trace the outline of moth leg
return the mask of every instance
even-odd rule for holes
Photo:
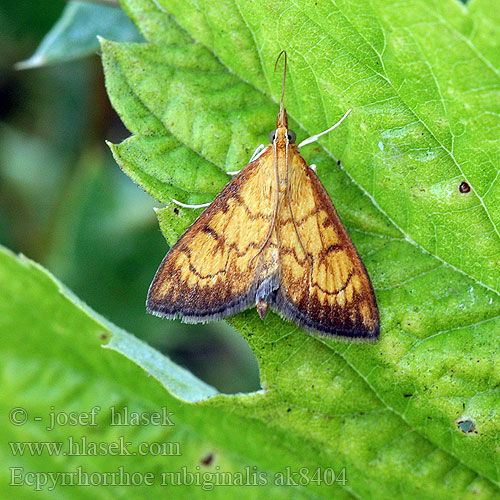
[[[187,208],[196,209],[208,207],[211,203],[212,202],[197,205],[193,205],[185,204],[174,199],[172,199],[172,202],[175,204],[184,208]]]
[[[265,148],[265,145],[262,144],[258,146],[252,155],[249,162],[250,163],[255,160],[261,155]],[[237,170],[239,171],[233,171],[227,172],[227,174],[233,176],[238,174],[241,170]]]
[[[326,130],[318,134],[312,136],[306,139],[300,143],[297,147],[300,149],[301,147],[314,142],[318,140],[319,137],[328,133],[333,130],[341,124],[347,117],[350,113],[351,113],[352,109],[349,109],[339,121],[332,126]]]
[[[317,166],[315,165],[317,164],[312,164],[308,166],[310,167],[309,168],[312,170],[316,173]]]
[[[251,162],[255,160],[261,155],[265,148],[265,146],[264,144],[260,144],[255,150],[250,159],[250,163]]]

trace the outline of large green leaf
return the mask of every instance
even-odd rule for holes
[[[381,311],[382,339],[373,346],[347,344],[312,338],[272,315],[262,324],[253,310],[231,320],[245,336],[259,359],[263,393],[210,402],[266,423],[272,429],[297,436],[306,449],[329,464],[346,464],[355,479],[348,485],[359,498],[443,498],[498,495],[500,462],[498,440],[500,406],[498,373],[500,290],[499,183],[500,145],[500,52],[493,41],[499,37],[498,8],[489,0],[476,0],[465,6],[453,0],[302,2],[274,2],[271,10],[266,2],[213,2],[126,0],[122,3],[149,43],[143,45],[102,43],[108,90],[113,103],[134,136],[112,148],[119,165],[140,185],[166,204],[172,197],[192,204],[211,200],[229,178],[224,172],[240,169],[273,127],[282,77],[273,71],[277,52],[288,50],[289,68],[286,105],[299,138],[328,128],[350,107],[354,110],[344,125],[321,141],[322,146],[302,151],[309,162],[314,162],[372,277]],[[197,214],[169,206],[159,211],[160,224],[169,242],[173,242]]]
[[[52,498],[57,493],[74,498],[108,498],[111,491],[128,498],[131,486],[102,487],[72,486],[70,490],[52,483],[46,473],[74,474],[80,467],[83,473],[103,477],[105,473],[116,473],[121,466],[126,473],[142,478],[147,473],[153,473],[153,485],[132,489],[136,498],[139,491],[150,498],[159,497],[166,491],[173,491],[178,499],[205,497],[202,486],[180,485],[170,490],[161,485],[161,473],[183,471],[204,474],[226,472],[237,478],[248,467],[251,473],[265,475],[268,485],[215,488],[210,495],[216,498],[393,498],[405,482],[405,498],[493,498],[495,490],[490,484],[415,433],[389,409],[385,408],[359,376],[328,348],[310,337],[285,335],[286,345],[302,343],[290,359],[280,358],[273,370],[278,377],[276,386],[266,388],[265,397],[260,393],[238,396],[215,395],[215,391],[137,339],[109,323],[91,310],[38,265],[0,248],[0,336],[1,340],[2,412],[18,422],[23,415],[18,409],[27,411],[27,420],[23,425],[5,424],[1,452],[3,487],[4,497],[32,498],[34,493]],[[152,425],[111,427],[111,407],[120,412],[161,412],[165,406],[174,425],[163,427]],[[131,442],[125,449],[133,455],[102,452],[99,456],[85,455],[69,442],[81,444],[84,438],[90,443]],[[96,406],[100,407],[94,425],[57,425],[51,430],[51,413],[86,415]],[[319,470],[329,482],[328,470],[341,471],[344,466],[347,472],[347,485],[303,484]],[[140,443],[167,443],[167,453],[176,453],[178,444],[181,455],[154,455],[140,450]],[[61,452],[29,453],[30,443],[61,443]],[[305,405],[313,388],[309,386],[310,370],[315,370],[315,406],[328,413],[318,413]],[[275,349],[276,339],[259,332],[258,348],[262,352]],[[287,376],[297,379],[305,397],[292,396],[284,383]],[[288,486],[277,487],[274,483],[287,468],[295,474]],[[308,362],[311,355],[325,370],[318,370]],[[215,483],[215,476],[204,475],[201,481]],[[350,401],[352,392],[358,396],[357,402]]]

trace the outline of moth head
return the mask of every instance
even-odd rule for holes
[[[296,142],[296,136],[295,132],[289,129],[286,131],[286,135],[290,144],[292,144]],[[269,134],[269,138],[270,144],[274,142],[276,138],[277,129],[273,129]]]

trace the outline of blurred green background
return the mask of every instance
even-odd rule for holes
[[[185,325],[177,321],[163,320],[146,314],[144,305],[147,290],[157,268],[168,248],[160,232],[153,209],[160,204],[135,185],[116,165],[104,141],[120,142],[129,135],[110,105],[105,89],[102,67],[97,54],[77,60],[34,69],[16,70],[14,64],[29,58],[66,7],[66,1],[54,0],[49,2],[2,0],[0,11],[0,40],[2,56],[0,60],[0,243],[41,263],[93,308],[119,326],[140,337],[222,392],[244,392],[259,389],[258,366],[252,352],[240,335],[224,322],[201,325]]]

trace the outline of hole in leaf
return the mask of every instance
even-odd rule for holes
[[[476,433],[476,424],[473,418],[463,418],[456,421],[458,427],[463,433],[467,434],[472,433]]]
[[[174,362],[186,368],[199,378],[223,393],[229,394],[253,392],[261,389],[258,362],[248,343],[228,325],[223,322],[212,323],[201,326],[184,324],[176,321],[171,323],[170,337],[165,336],[165,343],[171,338],[170,344],[163,349],[161,345],[159,347],[162,352],[166,352]]]

